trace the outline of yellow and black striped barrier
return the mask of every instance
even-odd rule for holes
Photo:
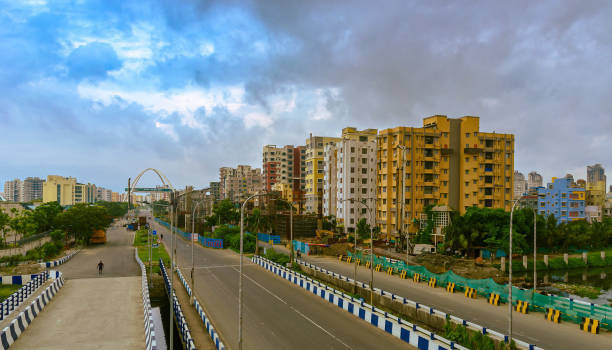
[[[400,274],[400,278],[404,279],[406,278],[407,272],[406,270],[402,270]]]
[[[561,321],[561,315],[560,311],[552,308],[546,308],[545,318],[550,321],[554,322],[555,323],[560,323]]]
[[[358,258],[356,261],[356,263],[359,267],[361,261],[362,260]]]
[[[488,299],[488,302],[489,304],[498,306],[500,301],[500,295],[495,293],[491,293]]]
[[[416,273],[414,273],[413,276],[413,281],[418,283],[420,280],[420,274]]]
[[[387,269],[387,273],[388,275],[392,275],[393,273],[393,267],[388,267]]]
[[[476,289],[469,287],[466,286],[465,289],[465,294],[464,292],[465,297],[470,298],[474,298],[474,300],[477,296],[477,292]]]
[[[343,255],[339,255],[339,260],[341,263],[343,256]]]
[[[448,282],[446,287],[446,291],[450,293],[454,293],[455,285],[455,283],[453,282]]]
[[[594,334],[599,334],[600,326],[600,321],[596,319],[592,319],[588,317],[582,317],[582,321],[580,325],[580,329],[586,332],[588,332]]]
[[[371,263],[369,262],[371,261],[367,261],[366,264],[366,268],[369,268]]]
[[[435,288],[436,286],[436,279],[432,277],[430,278],[428,283],[429,287]]]
[[[353,257],[349,256],[347,258],[347,263],[350,263],[352,258]]]
[[[529,303],[518,299],[516,307],[516,311],[525,314],[527,314],[529,310]]]
[[[380,272],[381,268],[381,264],[377,264],[375,268],[376,271],[379,272]]]

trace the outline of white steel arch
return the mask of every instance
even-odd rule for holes
[[[163,184],[164,185],[168,186],[170,189],[174,191],[174,188],[168,178],[162,173],[158,170],[153,168],[147,168],[138,174],[133,183],[129,188],[129,193],[130,195],[134,187],[135,188],[143,174],[148,171],[152,171],[155,172],[160,179]]]

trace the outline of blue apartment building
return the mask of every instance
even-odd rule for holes
[[[539,214],[546,216],[553,214],[559,223],[575,220],[585,219],[585,206],[586,190],[575,186],[571,178],[552,178],[553,183],[548,183],[546,187],[538,187],[538,210]]]

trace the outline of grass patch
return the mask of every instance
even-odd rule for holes
[[[283,266],[285,266],[290,262],[290,258],[288,255],[281,253],[276,252],[273,248],[268,248],[265,255],[262,255],[266,258],[274,262]]]
[[[442,336],[447,339],[455,342],[465,347],[472,349],[494,350],[503,349],[518,349],[513,341],[510,345],[501,342],[497,344],[491,338],[476,331],[468,329],[462,325],[457,325],[447,321],[444,326]]]
[[[553,286],[574,295],[591,299],[597,299],[602,293],[601,289],[597,287],[590,286],[578,285],[559,283],[555,283]]]
[[[5,299],[18,290],[23,286],[20,285],[0,285],[0,302],[4,301]]]
[[[149,249],[148,244],[147,229],[136,231],[133,245],[138,248],[138,255],[146,267],[148,273]],[[170,258],[167,252],[161,243],[157,248],[152,248],[151,251],[152,264],[153,273],[160,273],[159,262],[160,257],[163,260],[165,265],[170,265]]]

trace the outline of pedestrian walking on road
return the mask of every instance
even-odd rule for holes
[[[164,233],[160,234],[161,238],[162,241],[163,239],[163,234]]]
[[[100,276],[101,275],[103,270],[104,264],[101,260],[100,261],[97,266],[98,266],[98,270]]]

